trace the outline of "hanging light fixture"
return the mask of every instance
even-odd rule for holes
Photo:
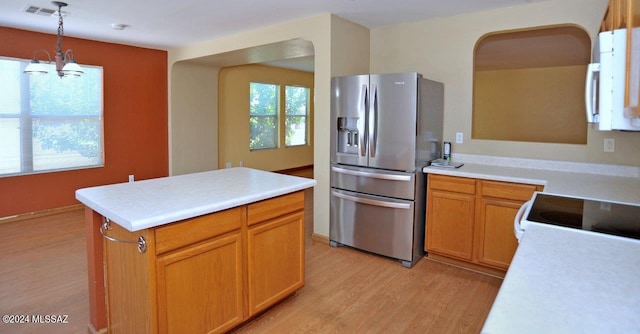
[[[83,74],[83,70],[77,63],[74,57],[73,51],[70,49],[62,53],[62,43],[64,35],[63,20],[63,15],[60,8],[67,6],[67,3],[56,1],[52,1],[53,4],[58,7],[57,16],[58,14],[58,22],[57,41],[55,59],[56,70],[59,77],[78,77]],[[31,74],[44,74],[48,73],[46,66],[39,62],[36,56],[38,52],[44,52],[47,56],[48,63],[52,62],[49,52],[43,49],[39,49],[34,52],[33,58],[29,65],[25,67],[24,73]]]

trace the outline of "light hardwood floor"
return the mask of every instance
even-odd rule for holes
[[[404,268],[398,262],[344,247],[333,248],[324,243],[308,239],[306,251],[306,284],[298,293],[251,322],[237,329],[235,333],[478,333],[501,284],[500,279],[457,268],[426,259],[421,260],[411,269]],[[39,314],[68,315],[68,324],[0,324],[0,333],[86,333],[88,321],[88,296],[83,211],[77,210],[50,216],[16,222],[0,224],[0,314]]]
[[[426,259],[421,260],[411,269],[404,268],[397,262],[388,259],[347,248],[333,248],[314,240],[307,249],[306,284],[297,294],[255,320],[238,329],[235,333],[479,333],[501,283],[501,279],[469,271]]]
[[[81,209],[33,219],[0,224],[0,315],[66,315],[68,323],[56,324],[6,324],[0,320],[0,333],[86,333],[89,319],[86,247],[84,223],[84,211]]]

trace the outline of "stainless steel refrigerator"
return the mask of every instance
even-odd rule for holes
[[[432,160],[439,158],[442,138],[444,88],[442,83],[424,79],[420,73],[393,73],[335,77],[331,80],[331,136],[330,140],[331,158],[330,242],[332,246],[344,245],[400,260],[405,267],[412,267],[424,254],[425,208],[425,177],[421,169]]]

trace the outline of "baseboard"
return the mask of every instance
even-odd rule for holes
[[[441,263],[472,271],[494,277],[504,279],[506,272],[504,271],[492,268],[486,267],[472,263],[467,262],[431,253],[428,253],[425,257],[430,260]]]
[[[73,205],[55,208],[39,211],[11,216],[3,217],[0,218],[0,224],[4,224],[42,217],[67,212],[78,210],[81,210],[85,207],[82,203]]]
[[[328,236],[320,235],[322,234],[313,233],[311,237],[312,239],[312,240],[328,244],[330,240]]]
[[[87,333],[92,334],[107,334],[107,328],[103,328],[97,331],[91,323],[88,325],[87,332]]]

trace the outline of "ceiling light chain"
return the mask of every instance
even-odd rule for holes
[[[59,77],[78,77],[83,74],[83,70],[77,63],[74,57],[73,51],[70,49],[62,53],[62,43],[64,35],[63,20],[63,14],[60,8],[67,6],[67,3],[56,1],[51,2],[58,7],[57,16],[58,14],[58,25],[56,51],[55,58],[56,70]],[[36,57],[37,52],[43,51],[47,56],[47,64],[52,62],[49,52],[43,49],[39,49],[34,52],[33,58],[29,65],[25,67],[24,73],[31,74],[45,74],[48,72],[46,66],[40,63]]]
[[[57,42],[56,47],[57,53],[61,54],[63,37],[64,36],[63,19],[63,15],[61,11],[61,7],[66,6],[66,3],[58,3],[59,8],[57,12],[58,18]],[[53,2],[54,4],[57,2]]]

